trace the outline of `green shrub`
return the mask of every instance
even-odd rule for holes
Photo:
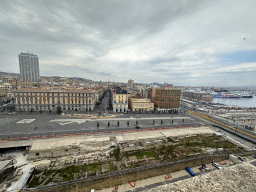
[[[53,178],[52,177],[50,178],[46,181],[44,185],[46,185],[53,181]]]
[[[140,151],[138,153],[137,151],[136,158],[139,159],[143,159],[144,157],[144,153]]]
[[[42,183],[40,182],[39,181],[40,177],[34,177],[29,183],[28,188],[34,188],[40,185]]]
[[[43,174],[44,175],[48,177],[49,176],[53,173],[56,172],[54,171],[56,170],[46,169]]]
[[[147,158],[153,157],[157,154],[156,153],[155,151],[149,151],[145,152],[145,154]]]
[[[117,159],[115,160],[120,160],[120,149],[118,148],[113,150],[113,156]]]
[[[167,138],[168,142],[173,142],[174,143],[175,142],[172,138],[168,137]]]
[[[95,171],[101,170],[102,169],[102,165],[100,164],[92,164],[87,166],[90,167],[90,171],[94,172]]]

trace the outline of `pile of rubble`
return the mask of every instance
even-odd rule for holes
[[[171,184],[160,186],[146,191],[149,192],[158,192],[177,191],[182,192],[188,191],[192,192],[192,191],[196,192],[203,191],[201,192],[210,191],[216,191],[236,192],[245,191],[249,192],[251,191],[255,191],[256,187],[256,166],[255,166],[247,162],[243,163],[219,170],[214,171],[210,173],[199,176],[192,178],[180,181]]]

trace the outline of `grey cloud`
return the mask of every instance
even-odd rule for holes
[[[70,68],[74,69],[78,69],[84,72],[88,73],[92,75],[107,76],[111,76],[111,73],[109,73],[102,71],[104,72],[101,71],[93,70],[87,67],[83,68],[85,67],[80,67],[76,65],[75,65]]]
[[[66,1],[53,1],[45,1],[39,5],[37,1],[27,1],[23,4],[14,4],[12,7],[12,2],[8,5],[2,8],[2,10],[8,10],[11,12],[15,12],[14,6],[28,7],[28,10],[32,12],[25,15],[19,15],[22,17],[26,17],[27,22],[26,27],[30,26],[39,31],[43,31],[47,33],[44,29],[50,26],[58,27],[62,29],[73,22],[65,23],[65,18],[58,13],[58,11],[66,10],[75,20],[75,22],[95,28],[103,32],[105,38],[115,41],[121,34],[133,33],[141,30],[145,30],[151,33],[159,31],[171,21],[185,15],[191,14],[206,5],[206,0],[203,4],[201,1],[186,1],[183,3],[180,1],[124,1],[88,1],[78,1],[74,2]],[[34,18],[39,18],[40,23],[32,22]],[[75,35],[70,25],[70,36]],[[64,31],[60,30],[60,34],[66,33],[65,29]]]
[[[153,69],[155,70],[151,70],[151,72],[162,72],[160,73],[164,72],[168,72],[170,70],[168,69]]]
[[[31,51],[38,55],[40,59],[41,74],[65,74],[75,76],[80,76],[90,75],[95,80],[105,77],[112,79],[120,73],[126,74],[127,78],[133,76],[143,81],[140,74],[154,72],[158,77],[159,81],[172,81],[171,76],[189,76],[192,71],[198,70],[208,72],[208,68],[203,70],[203,65],[195,64],[189,66],[189,62],[194,63],[199,60],[207,60],[207,54],[203,54],[203,49],[208,47],[208,40],[210,49],[220,37],[224,37],[219,42],[225,44],[226,35],[240,30],[238,22],[243,22],[240,36],[247,35],[246,43],[255,49],[255,40],[248,40],[255,36],[254,12],[236,14],[236,6],[239,2],[233,6],[230,12],[226,10],[232,1],[205,1],[197,0],[191,1],[187,0],[181,1],[164,1],[112,0],[108,1],[102,0],[91,1],[51,0],[38,1],[28,0],[19,1],[9,0],[1,3],[0,12],[0,39],[1,43],[0,62],[0,69],[10,71],[14,70],[18,72],[18,52]],[[173,38],[173,45],[164,46],[166,54],[159,56],[151,56],[154,50],[147,50],[147,46],[155,47],[154,43],[144,46],[143,41],[149,41],[167,28],[172,32],[178,23],[183,23],[176,28],[186,31],[182,37],[192,35],[188,41],[182,42],[182,38],[176,42],[174,38],[179,39],[179,32],[175,37],[166,35],[166,39]],[[110,51],[130,45],[134,46],[136,52],[141,52],[147,56],[140,60],[136,59],[118,62],[119,57],[115,55],[118,61],[103,59]],[[185,51],[194,49],[200,53],[198,57],[183,56],[179,58],[174,55]],[[78,56],[70,54],[74,50],[88,53]],[[209,17],[210,23],[206,25],[205,14]],[[62,61],[69,59],[70,63],[64,63],[71,66],[65,66]],[[247,23],[246,17],[250,17],[251,25]],[[158,80],[148,77],[147,82]],[[213,67],[219,64],[211,61]],[[247,1],[254,7],[253,1]],[[165,39],[160,38],[164,45]],[[190,16],[194,19],[187,21]],[[135,47],[141,42],[142,46]],[[59,64],[52,65],[54,61]],[[104,71],[104,65],[108,65]],[[116,70],[112,72],[111,67]],[[236,21],[231,18],[235,17]]]
[[[177,62],[181,59],[174,57],[172,58],[156,58],[152,60],[146,62],[148,63],[146,64],[153,65],[165,63],[170,63],[170,64],[174,62]]]
[[[95,51],[92,53],[97,57],[104,56],[113,43],[119,41],[124,34],[135,33],[141,30],[145,30],[152,33],[161,30],[170,20],[196,10],[197,5],[203,4],[198,1],[187,1],[183,4],[177,1],[160,2],[156,1],[113,1],[109,2],[103,1],[78,1],[74,2],[53,0],[54,1],[44,1],[39,3],[35,1],[26,1],[20,3],[9,1],[9,3],[4,3],[0,10],[2,12],[12,14],[17,12],[17,6],[21,9],[25,7],[28,11],[28,13],[17,14],[16,17],[25,19],[26,23],[15,23],[14,21],[7,17],[9,29],[5,28],[0,33],[6,36],[24,37],[28,36],[42,44],[42,41],[60,43],[78,43],[83,42],[85,45],[94,47]],[[104,43],[81,39],[81,37],[74,31],[74,23],[78,23],[86,29],[89,26],[98,30],[102,33],[104,39],[110,40],[110,44],[104,44]],[[58,11],[65,11],[71,15],[75,21],[73,22],[67,22],[63,16],[58,13]],[[59,29],[59,31],[54,33],[47,31],[50,27]],[[86,34],[86,30],[82,29],[80,32]]]

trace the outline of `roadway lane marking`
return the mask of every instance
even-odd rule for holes
[[[36,119],[23,119],[23,120],[16,122],[19,123],[30,123],[34,121]]]
[[[61,125],[65,125],[70,124],[75,122],[68,122],[66,123],[58,123]]]
[[[54,120],[50,120],[50,122],[61,122],[58,124],[63,125],[65,125],[73,123],[76,123],[81,124],[86,122],[89,120],[83,119],[56,119]]]
[[[253,135],[243,131],[235,128],[228,125],[215,120],[208,117],[204,115],[199,114],[191,111],[189,111],[189,113],[202,117],[210,120],[222,125],[230,128],[237,131],[247,135],[251,137],[256,138],[256,136]]]

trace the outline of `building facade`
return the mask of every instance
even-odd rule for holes
[[[128,112],[128,94],[113,94],[112,100],[113,112],[124,112],[124,113]]]
[[[166,87],[164,88],[151,88],[150,91],[150,98],[151,100],[154,104],[156,110],[159,111],[166,112],[178,110],[178,109],[180,106],[181,90],[176,88],[170,88]]]
[[[36,88],[25,88],[14,91],[14,99],[15,107],[17,111],[30,111],[31,109],[35,111],[43,111],[56,110],[59,106],[62,111],[91,111],[94,109],[96,100],[95,97],[95,91],[84,89],[66,89],[56,90]]]
[[[183,97],[183,98],[198,102],[212,102],[213,98],[213,95],[208,93],[194,92],[186,91],[182,93]]]
[[[0,90],[9,91],[12,89],[12,84],[8,83],[3,83],[1,84],[0,85]]]
[[[134,80],[130,80],[132,79],[128,80],[128,87],[133,87]]]
[[[35,82],[39,81],[40,77],[39,70],[39,59],[37,55],[34,55],[30,53],[20,53],[19,56],[19,63],[20,71],[21,81]]]
[[[141,91],[143,97],[148,98],[149,98],[150,88],[142,88]]]
[[[142,98],[131,98],[129,99],[129,103],[131,110],[131,111],[136,112],[136,111],[143,112],[149,112],[154,111],[154,104],[150,99]]]

